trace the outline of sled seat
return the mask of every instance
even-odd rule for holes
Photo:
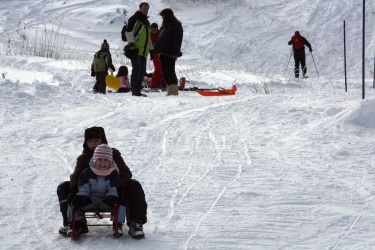
[[[85,219],[101,219],[114,217],[114,224],[103,223],[99,224],[95,223],[95,224],[91,223],[91,224],[87,223],[87,226],[114,226],[114,237],[117,238],[119,237],[118,232],[118,212],[119,206],[116,204],[114,204],[114,211],[108,211],[100,209],[92,209],[84,211],[83,211]],[[72,213],[72,234],[71,236],[73,240],[77,238],[78,236],[77,228],[76,224],[75,215],[76,210],[77,209],[73,208]],[[86,221],[89,222],[89,220]]]

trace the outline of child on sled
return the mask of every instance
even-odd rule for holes
[[[101,144],[95,148],[94,154],[90,161],[90,167],[81,172],[78,183],[78,193],[76,194],[68,208],[68,220],[71,224],[74,207],[76,212],[75,214],[76,226],[78,234],[87,232],[86,219],[83,215],[84,210],[99,209],[107,211],[112,211],[115,204],[119,204],[118,192],[117,189],[120,185],[119,171],[116,164],[113,160],[113,150],[106,144]],[[118,236],[123,236],[122,225],[125,221],[125,207],[120,204],[118,212],[118,224]],[[72,232],[72,226],[70,223],[67,232],[68,237]]]

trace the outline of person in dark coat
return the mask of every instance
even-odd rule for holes
[[[106,92],[106,86],[105,79],[108,74],[108,68],[115,72],[115,68],[112,62],[111,54],[109,50],[109,45],[107,41],[108,40],[104,40],[101,46],[101,50],[95,53],[93,61],[91,67],[91,75],[92,77],[96,77],[96,82],[93,88],[93,92],[96,93],[100,93],[105,94]]]
[[[159,57],[162,64],[162,71],[164,79],[167,83],[167,95],[178,95],[178,81],[175,70],[175,65],[177,58],[182,55],[181,50],[182,43],[183,37],[183,30],[181,22],[175,17],[173,11],[168,8],[161,10],[160,15],[163,20],[161,28],[161,32],[157,41],[155,45],[155,52]]]
[[[140,183],[136,180],[132,179],[132,174],[122,157],[120,152],[116,149],[112,147],[113,153],[113,159],[119,170],[121,184],[118,190],[120,205],[126,205],[126,220],[129,227],[129,234],[136,238],[143,238],[144,236],[142,225],[147,222],[147,205],[143,189]],[[59,229],[59,233],[66,235],[68,223],[67,214],[68,206],[72,201],[78,190],[78,179],[82,171],[90,167],[90,161],[93,156],[95,148],[102,143],[108,144],[105,133],[104,128],[100,127],[90,127],[85,130],[85,140],[83,144],[83,150],[82,155],[78,156],[76,166],[73,173],[70,176],[70,181],[67,181],[60,184],[57,189],[57,193],[60,204],[60,210],[62,214],[64,227]]]
[[[309,42],[308,42],[306,38],[300,35],[299,31],[295,31],[295,35],[291,37],[291,39],[288,43],[288,45],[293,45],[293,49],[295,64],[295,78],[299,78],[299,66],[301,63],[301,66],[303,74],[303,78],[307,78],[306,72],[307,73],[305,50],[305,45],[309,48],[310,53],[311,52],[313,51],[311,46]]]

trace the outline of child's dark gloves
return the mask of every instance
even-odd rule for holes
[[[76,195],[73,200],[72,203],[73,207],[78,208],[76,209],[81,209],[83,207],[92,203],[92,201],[90,197],[86,196],[84,196]]]
[[[83,202],[81,197],[77,195],[78,196],[75,196],[71,203],[74,208],[80,209],[82,206]]]
[[[110,195],[111,196],[106,196],[108,197],[104,198],[103,202],[112,207],[115,205],[113,204],[119,204],[119,200],[118,197]]]

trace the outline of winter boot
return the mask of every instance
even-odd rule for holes
[[[137,239],[141,239],[145,237],[143,230],[143,227],[141,223],[137,221],[132,221],[129,228],[128,234],[132,236],[132,237]]]
[[[169,86],[171,86],[171,94],[169,95],[178,95],[178,85],[177,84],[173,84]]]
[[[118,223],[118,237],[124,236],[123,235],[123,230],[122,226],[123,228],[123,223],[119,222]],[[114,223],[113,224],[113,236],[115,236],[115,232]]]
[[[77,235],[84,234],[82,233],[86,233],[90,232],[88,230],[87,224],[86,222],[78,221],[76,223],[76,227]],[[66,235],[69,237],[71,237],[73,232],[72,224],[69,224],[66,228]]]
[[[69,228],[69,224],[68,226],[62,227],[59,228],[59,233],[63,235],[67,235],[67,234]]]
[[[80,234],[87,233],[89,232],[88,227],[86,222],[78,222],[77,225],[77,229],[79,233]]]
[[[167,85],[167,96],[170,96],[171,94],[171,85]]]

